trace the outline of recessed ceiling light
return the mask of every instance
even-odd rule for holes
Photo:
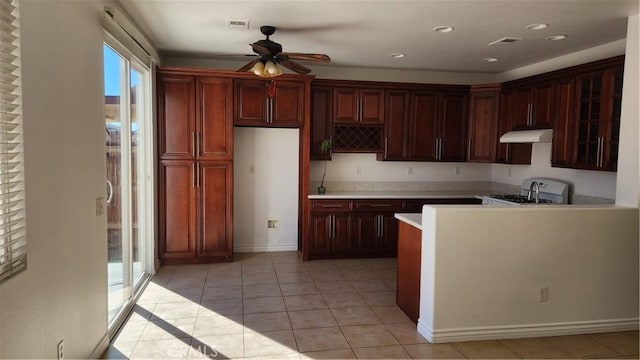
[[[546,36],[546,40],[549,40],[554,41],[566,39],[569,36],[562,34],[558,35],[555,35],[547,37]]]
[[[540,30],[544,29],[548,27],[548,24],[540,23],[534,23],[536,24],[531,24],[527,26],[526,27],[527,30]]]
[[[455,28],[450,26],[440,26],[433,28],[433,31],[443,33],[451,32],[455,30]]]
[[[495,62],[499,61],[499,58],[493,57],[487,57],[483,59],[482,60],[482,61],[487,62]]]
[[[392,53],[391,52],[390,57],[395,58],[403,58],[407,55],[403,53]]]

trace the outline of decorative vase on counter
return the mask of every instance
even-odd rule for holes
[[[322,186],[320,186],[317,188],[318,194],[322,195],[326,193],[326,187]]]

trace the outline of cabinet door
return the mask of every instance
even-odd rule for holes
[[[233,112],[232,106],[233,100],[232,80],[228,79],[204,77],[197,79],[198,117],[197,127],[198,137],[196,140],[197,144],[198,158],[209,160],[231,160],[233,155],[233,124],[232,120]]]
[[[159,202],[159,255],[162,260],[174,260],[194,258],[196,254],[195,246],[196,230],[196,201],[195,180],[194,176],[195,170],[193,161],[187,160],[169,160],[160,162],[159,171],[159,190],[158,194]]]
[[[276,127],[301,127],[303,123],[304,97],[304,84],[295,82],[279,81],[276,84],[276,89],[275,96],[271,99],[269,119],[269,125]]]
[[[468,98],[466,94],[462,94],[444,93],[441,99],[441,109],[439,119],[439,127],[438,160],[445,161],[466,161],[466,155],[467,120]]]
[[[332,228],[333,233],[331,235],[331,252],[333,256],[343,257],[349,255],[351,250],[351,239],[352,233],[351,229],[352,223],[352,218],[350,213],[334,213],[332,221],[333,221]]]
[[[618,152],[619,146],[621,106],[622,96],[623,71],[622,67],[608,70],[605,74],[606,89],[605,90],[606,100],[602,107],[603,112],[602,117],[606,124],[601,129],[602,144],[600,166],[601,170],[616,171],[617,169]]]
[[[355,124],[359,122],[359,93],[358,89],[352,88],[335,88],[334,91],[333,105],[334,109],[334,123]]]
[[[499,92],[495,91],[488,91],[486,92],[474,92],[471,96],[471,101],[469,129],[469,143],[468,160],[474,162],[493,162],[495,157],[497,121],[498,117],[499,96]]]
[[[360,92],[360,122],[368,124],[384,124],[384,91],[375,89],[362,89]]]
[[[388,91],[386,97],[386,104],[385,109],[386,113],[385,122],[385,139],[383,156],[382,160],[406,160],[407,156],[407,148],[406,135],[408,124],[408,120],[410,112],[409,107],[410,96],[408,91]]]
[[[495,162],[499,163],[516,164],[531,164],[532,144],[528,143],[500,143],[499,140],[502,135],[512,130],[512,126],[511,122],[515,112],[515,91],[507,90],[501,94],[500,103],[500,112],[498,122],[498,131],[496,139],[496,157]]]
[[[198,189],[199,193],[198,212],[199,225],[198,230],[197,257],[231,257],[233,248],[232,236],[233,222],[232,212],[233,196],[233,187],[232,162],[228,161],[202,162],[198,164]]]
[[[195,158],[194,145],[196,132],[195,117],[195,78],[191,76],[161,75],[158,79],[157,89],[158,93],[158,135],[159,139],[158,144],[160,159],[168,159],[173,158],[178,159]]]
[[[320,160],[331,159],[331,153],[322,153],[320,150],[321,144],[324,139],[331,139],[331,115],[332,93],[330,88],[322,87],[311,87],[311,133],[310,154],[311,160]]]
[[[266,82],[259,80],[234,80],[235,98],[235,107],[234,124],[238,126],[266,126],[267,109]]]
[[[361,212],[354,215],[355,230],[353,248],[353,253],[360,255],[374,255],[377,251],[377,246],[379,230],[378,229],[379,214],[374,212]]]
[[[578,168],[594,169],[598,167],[600,160],[600,152],[602,140],[600,132],[601,130],[601,106],[603,98],[602,94],[603,86],[603,73],[596,73],[576,77],[576,88],[577,130],[577,138],[575,142],[576,148],[576,159],[574,166]]]
[[[408,132],[409,152],[408,160],[435,160],[436,117],[437,115],[437,94],[430,92],[414,92],[411,96],[411,113],[409,123],[410,124]]]
[[[532,109],[531,87],[523,87],[515,90],[514,97],[515,104],[514,102],[513,116],[511,117],[512,129],[524,129],[529,128],[529,122],[531,115]]]
[[[387,256],[395,256],[397,253],[398,229],[398,220],[394,216],[394,212],[388,212],[380,214],[379,226],[380,226],[379,232],[380,234],[378,245],[378,250],[380,255]]]
[[[574,101],[575,81],[573,77],[562,79],[556,81],[554,95],[555,100],[554,111],[555,122],[554,127],[552,147],[552,166],[557,167],[571,167],[573,163],[574,121]]]
[[[553,128],[553,91],[553,82],[550,81],[537,84],[533,87],[532,116],[530,127],[541,129],[546,129]]]
[[[316,255],[325,256],[329,256],[331,253],[332,213],[319,212],[317,213],[312,212],[311,217],[309,243],[309,255],[312,256]]]

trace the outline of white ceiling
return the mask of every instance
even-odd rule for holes
[[[300,0],[296,1],[268,0],[259,1],[119,0],[123,7],[163,54],[234,60],[227,55],[252,54],[248,44],[265,37],[259,31],[260,25],[274,25],[277,29],[271,39],[281,44],[286,52],[326,53],[332,58],[331,65],[338,66],[495,73],[505,71],[625,38],[627,17],[639,13],[639,0],[462,0],[330,1]],[[249,20],[249,30],[227,29],[226,20]],[[503,37],[520,37],[521,41],[508,45],[487,45]],[[533,23],[547,23],[550,27],[537,31],[525,30],[526,26]],[[449,33],[435,33],[432,28],[443,25],[452,26],[456,30]],[[547,41],[547,36],[566,33],[568,39],[560,41]],[[406,53],[406,58],[393,60],[389,55],[395,52]],[[500,62],[486,63],[481,60],[486,57],[498,57]],[[307,66],[316,64],[307,62],[300,62]]]

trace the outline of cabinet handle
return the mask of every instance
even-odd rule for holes
[[[602,167],[603,167],[604,157],[604,149],[605,151],[604,144],[604,137],[600,137],[600,150],[599,165],[597,166]]]
[[[325,205],[321,205],[318,207],[327,208],[340,208],[344,205],[339,205],[323,204]]]
[[[370,204],[367,206],[377,208],[383,208],[383,207],[385,208],[393,206],[392,204]]]
[[[602,137],[598,137],[597,139],[597,143],[596,160],[596,167],[599,167],[600,156],[601,142],[600,144],[601,138]]]
[[[330,233],[330,237],[331,239],[335,238],[335,216],[336,215],[332,214],[330,220],[330,226],[331,228]]]
[[[471,160],[471,151],[473,143],[473,138],[470,138],[468,142],[468,149],[467,156],[467,160]]]
[[[195,188],[199,187],[197,185],[197,168],[198,164],[194,162],[192,170],[193,180],[193,187]]]
[[[527,124],[527,126],[531,126],[532,110],[532,104],[530,103],[528,103]]]
[[[383,215],[378,215],[378,238],[382,238],[384,223]]]
[[[196,131],[192,132],[192,154],[194,157],[198,154],[196,154],[197,149],[196,140]]]
[[[438,160],[441,160],[442,158],[442,147],[443,139],[441,138],[439,138],[438,147],[439,151],[438,152]]]
[[[505,144],[506,146],[506,156],[505,161],[506,163],[510,163],[510,152],[511,144]]]

